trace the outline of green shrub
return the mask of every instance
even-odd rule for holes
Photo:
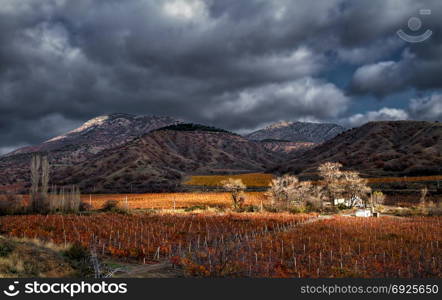
[[[289,207],[288,211],[293,214],[302,213],[308,212],[309,210],[308,206],[294,206],[290,208]]]
[[[102,211],[116,211],[114,210],[118,209],[118,201],[116,200],[107,200],[103,205],[101,208]]]
[[[25,212],[26,210],[26,206],[23,200],[23,196],[7,193],[8,194],[4,194],[0,195],[0,215],[6,215],[21,214]]]
[[[196,205],[194,206],[188,207],[184,209],[184,211],[189,212],[197,210],[206,210],[207,208],[206,206]]]
[[[120,206],[118,201],[116,200],[107,200],[103,205],[100,210],[101,211],[105,212],[109,212],[121,214],[127,214],[129,213],[129,209],[125,208]]]
[[[247,205],[241,208],[236,210],[236,211],[241,212],[258,212],[260,211],[260,207],[259,206],[251,205]]]
[[[339,211],[338,207],[334,206],[327,206],[329,207],[325,207],[323,210],[324,213],[329,214],[335,214],[339,212]]]
[[[442,206],[438,206],[440,207],[433,207],[429,208],[428,215],[433,216],[442,216]]]
[[[68,258],[72,260],[83,260],[88,258],[89,257],[89,253],[85,247],[78,243],[74,243],[70,248],[65,251],[64,250],[64,255]]]
[[[345,210],[349,208],[343,203],[341,203],[337,205],[337,208],[340,210]]]
[[[276,206],[266,205],[264,205],[263,208],[265,211],[275,213],[281,212],[282,210]]]
[[[13,250],[15,248],[11,245],[7,243],[3,243],[1,244],[0,245],[0,257],[4,257],[8,256]]]
[[[89,203],[85,202],[81,202],[79,208],[80,211],[88,211],[92,209],[92,207]]]

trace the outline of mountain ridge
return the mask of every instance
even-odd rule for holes
[[[63,170],[54,180],[63,183],[76,183],[85,191],[128,191],[139,192],[172,190],[178,187],[184,176],[195,174],[210,174],[252,172],[262,171],[274,164],[282,162],[283,155],[279,155],[267,149],[258,142],[250,141],[241,136],[224,132],[198,131],[185,131],[165,129],[152,131],[121,146],[103,151],[90,159],[81,163]]]
[[[442,174],[442,124],[437,122],[417,121],[379,121],[367,123],[360,127],[350,129],[341,133],[334,138],[275,168],[270,170],[279,173],[293,173],[297,174],[314,173],[320,164],[328,161],[339,162],[346,168],[363,172],[363,176],[370,177],[397,176],[413,176]]]
[[[58,155],[51,158],[58,162],[63,162],[70,160],[75,162],[80,161],[103,150],[111,148],[125,143],[141,135],[161,127],[178,124],[182,122],[181,120],[166,116],[161,116],[149,115],[144,116],[118,113],[103,115],[95,117],[87,121],[80,126],[62,135],[57,136],[45,141],[38,145],[23,147],[4,155],[5,158],[19,154],[38,152],[58,152]],[[81,145],[85,147],[79,151],[82,152],[71,156],[70,153],[64,153],[65,158],[60,155],[61,150],[70,145],[74,147]]]
[[[272,124],[264,128],[245,135],[248,139],[255,140],[267,140],[271,139],[276,140],[287,140],[293,142],[304,142],[321,143],[334,137],[345,130],[345,128],[339,125],[331,123],[294,122],[284,121]]]

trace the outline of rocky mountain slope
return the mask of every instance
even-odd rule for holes
[[[80,127],[60,136],[55,137],[38,145],[25,147],[16,150],[6,155],[6,158],[20,154],[39,152],[51,152],[50,158],[52,162],[68,164],[81,161],[101,151],[121,145],[141,135],[162,127],[179,123],[180,121],[171,117],[155,116],[139,116],[127,114],[111,114],[94,118],[86,122]]]
[[[259,142],[266,148],[271,151],[287,155],[287,158],[293,157],[301,154],[319,144],[308,142],[294,142],[283,140],[278,140],[266,139]]]
[[[310,172],[314,173],[318,165],[327,161],[340,162],[348,169],[359,170],[364,176],[413,176],[442,174],[442,124],[437,122],[409,121],[384,121],[382,122],[370,122],[360,127],[345,131],[334,138],[277,167],[271,170],[281,173],[288,172],[306,174]]]
[[[125,144],[142,135],[159,128],[166,126],[180,123],[181,121],[170,117],[152,116],[138,116],[127,114],[112,114],[94,118],[86,122],[80,127],[60,136],[51,139],[38,145],[20,148],[6,155],[0,157],[0,184],[7,187],[12,186],[14,190],[26,184],[29,179],[29,166],[31,158],[34,153],[40,153],[47,155],[52,166],[52,173],[57,172],[64,167],[74,165],[90,158],[105,150]]]
[[[222,131],[214,131],[209,127],[202,126],[201,129],[183,130],[177,125],[154,131],[121,146],[106,150],[79,164],[61,170],[55,174],[54,181],[60,184],[79,184],[84,191],[95,191],[118,192],[126,191],[139,192],[170,190],[181,182],[183,176],[191,174],[211,174],[262,171],[276,163],[282,162],[282,157],[267,149],[258,142],[250,141],[238,135]]]
[[[246,138],[253,140],[264,140],[268,139],[279,140],[285,140],[293,142],[304,142],[321,143],[334,137],[345,130],[345,128],[335,124],[319,123],[297,122],[279,122],[257,131],[245,135]]]

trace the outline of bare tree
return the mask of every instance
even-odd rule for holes
[[[367,207],[369,199],[367,196],[371,191],[371,188],[367,184],[367,180],[360,177],[359,173],[354,171],[342,171],[341,174],[340,184],[342,185],[343,195],[345,198],[349,199],[350,207],[354,207],[357,202],[360,198],[364,202],[364,206]]]
[[[308,182],[306,183],[310,183],[308,191],[305,198],[306,203],[310,205],[313,208],[317,210],[323,208],[323,204],[325,199],[324,187],[320,185]]]
[[[426,186],[424,187],[420,190],[420,201],[419,199],[420,205],[424,206],[426,201],[426,198],[428,193],[428,189]]]
[[[46,156],[42,158],[38,153],[32,157],[31,162],[31,177],[30,200],[30,206],[33,212],[43,212],[47,211],[50,207],[50,203],[48,195],[49,183],[49,164],[48,160]]]
[[[50,165],[46,156],[42,158],[40,155],[33,155],[31,162],[31,185],[30,194],[31,208],[34,212],[61,211],[78,211],[81,203],[81,195],[79,187],[73,185],[69,188],[62,187],[58,190],[56,186],[52,186],[49,194]]]
[[[70,195],[70,205],[69,209],[72,211],[78,211],[81,203],[81,197],[80,190],[78,186],[73,185],[71,186]]]
[[[54,185],[52,185],[50,193],[48,197],[49,201],[49,210],[53,212],[54,211],[58,210],[60,206],[58,199],[57,187]]]
[[[277,205],[286,209],[297,207],[303,208],[308,204],[317,209],[322,207],[323,195],[322,187],[314,184],[309,181],[301,181],[295,176],[285,174],[284,176],[273,179],[270,184],[270,187],[266,194],[271,201],[272,206]]]
[[[246,185],[243,183],[241,179],[227,178],[229,179],[221,181],[221,184],[225,190],[229,191],[231,193],[233,202],[233,207],[236,209],[241,209],[245,201],[245,197],[244,190],[246,189]]]
[[[50,169],[48,159],[46,156],[41,159],[41,201],[43,206],[49,206],[48,192],[49,186],[49,175]]]
[[[74,212],[79,210],[81,202],[81,196],[80,187],[73,185],[68,187],[62,187],[58,189],[55,185],[51,187],[51,192],[48,197],[49,208],[51,212],[58,211],[62,211],[67,212],[69,211]]]
[[[33,155],[31,161],[31,178],[30,199],[30,205],[33,211],[38,211],[40,208],[40,197],[39,190],[40,176],[40,172],[41,156],[39,155]]]
[[[341,193],[342,195],[342,186],[338,183],[342,175],[341,167],[342,169],[342,164],[334,162],[327,162],[319,166],[318,171],[319,169],[319,174],[323,179],[325,190],[326,196],[334,206],[334,199],[338,198]]]
[[[380,191],[374,191],[371,196],[371,204],[375,206],[384,204],[385,202],[385,198],[386,198],[384,194]]]
[[[359,199],[363,200],[366,207],[369,200],[366,195],[371,192],[371,188],[366,184],[368,183],[366,179],[360,177],[359,173],[354,171],[341,171],[342,165],[343,164],[328,162],[323,164],[318,168],[320,175],[323,179],[325,193],[333,206],[335,198],[346,198],[351,207],[353,207]]]
[[[286,174],[281,177],[278,177],[272,180],[268,187],[270,187],[266,194],[270,201],[272,206],[279,205],[284,205],[289,208],[290,203],[293,199],[295,197],[294,193],[297,187],[298,187],[299,181],[297,177]]]

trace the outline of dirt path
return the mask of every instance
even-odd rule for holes
[[[118,271],[111,277],[115,278],[173,278],[184,277],[184,273],[181,269],[174,267],[171,263],[163,262],[164,263],[142,265],[144,264],[137,264],[119,263]],[[322,215],[315,218],[309,219],[292,227],[286,228],[286,231],[289,231],[298,227],[317,222],[322,220],[331,219],[333,216],[326,216]],[[269,234],[276,233],[275,231],[269,231],[264,234]]]

